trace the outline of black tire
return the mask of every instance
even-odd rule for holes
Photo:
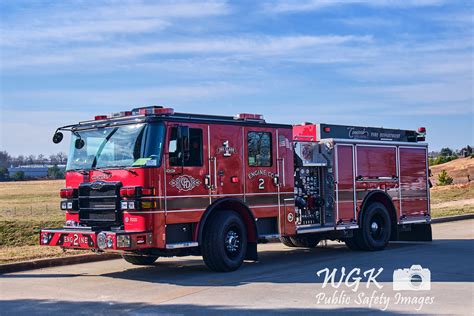
[[[387,245],[390,239],[392,226],[390,217],[388,211],[384,205],[377,202],[372,203],[363,211],[361,228],[355,231],[354,232],[355,243],[363,250],[372,251],[376,251],[383,250]]]
[[[146,256],[128,255],[122,255],[123,259],[129,263],[133,264],[134,265],[153,265],[153,264],[158,258],[158,256]]]
[[[349,249],[354,251],[358,251],[362,250],[360,246],[357,242],[355,238],[356,237],[351,237],[353,238],[348,238],[344,240],[345,243],[348,249],[349,247]]]
[[[281,239],[280,240],[282,244],[288,247],[296,247],[292,242],[290,238],[291,237],[283,236],[279,238]]]
[[[205,263],[209,269],[218,272],[228,272],[236,270],[242,265],[246,254],[247,246],[247,231],[244,222],[238,214],[232,211],[218,211],[210,219],[205,228],[202,247],[202,255]]]
[[[308,236],[302,236],[290,237],[291,242],[297,247],[308,248],[315,248],[321,240],[318,237],[310,235],[306,235]]]

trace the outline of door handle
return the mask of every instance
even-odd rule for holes
[[[210,174],[206,174],[204,180],[204,184],[207,189],[212,189],[211,182],[211,178]]]

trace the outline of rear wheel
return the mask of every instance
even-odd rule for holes
[[[123,259],[128,262],[134,265],[152,265],[158,258],[158,256],[147,256],[129,255],[122,255]]]
[[[391,233],[391,220],[387,209],[383,204],[376,202],[370,204],[364,212],[362,218],[362,227],[354,232],[355,243],[363,250],[376,251],[384,249],[387,245],[389,241]]]
[[[280,240],[282,244],[288,247],[296,247],[292,242],[290,238],[291,237],[282,236],[281,238],[280,236]]]
[[[357,243],[355,237],[351,237],[344,240],[345,243],[348,248],[352,250],[357,251],[361,250],[361,248]]]
[[[296,247],[311,248],[315,248],[321,240],[317,237],[312,235],[305,235],[307,236],[302,236],[290,237],[291,241]]]
[[[247,248],[247,232],[244,222],[238,214],[232,211],[219,211],[209,220],[204,232],[202,248],[202,253],[204,261],[208,268],[214,271],[221,272],[226,272],[233,271],[239,268],[243,262]]]

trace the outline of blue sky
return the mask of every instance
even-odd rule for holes
[[[426,125],[431,149],[438,149],[444,146],[459,147],[473,143],[473,7],[470,1],[414,0],[214,1],[210,2],[106,1],[34,1],[4,0],[0,3],[0,44],[1,50],[0,149],[15,154],[48,154],[67,149],[67,142],[55,146],[50,140],[55,127],[142,105],[167,105],[178,111],[231,115],[242,112],[263,113],[268,121],[290,123],[307,121],[413,129]]]

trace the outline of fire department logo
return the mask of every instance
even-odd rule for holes
[[[218,148],[217,147],[216,153],[219,154],[223,153],[223,156],[226,157],[230,157],[231,155],[236,153],[236,149],[235,148],[230,146],[230,144],[228,140],[224,141],[222,146]]]
[[[201,184],[201,181],[192,177],[193,176],[186,175],[183,175],[171,180],[170,183],[171,186],[176,188],[180,191],[189,191],[193,189],[197,186]]]

